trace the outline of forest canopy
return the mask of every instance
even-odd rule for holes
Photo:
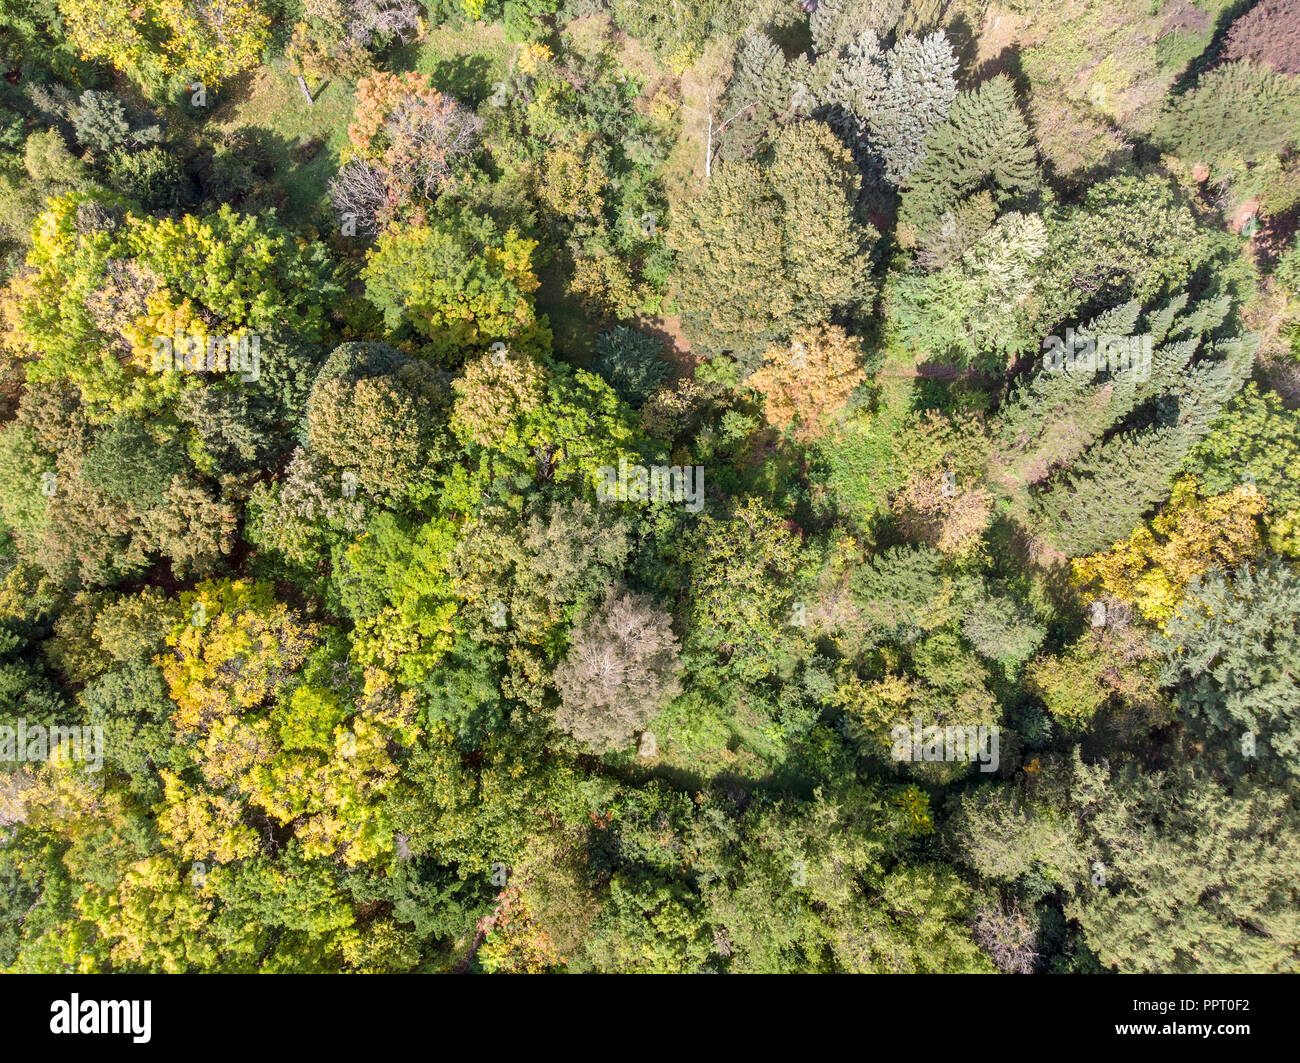
[[[1263,973],[1300,971],[1300,15],[1296,0],[987,4],[982,0],[686,0],[665,6],[621,0],[0,0],[0,971],[21,972]]]

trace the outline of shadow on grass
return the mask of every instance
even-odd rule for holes
[[[191,157],[189,168],[203,202],[226,204],[246,214],[274,208],[283,223],[293,226],[332,224],[327,195],[328,183],[338,167],[337,153],[320,137],[286,137],[266,126],[247,124],[226,131]]]
[[[1169,97],[1182,95],[1194,86],[1202,73],[1216,65],[1221,56],[1231,24],[1241,15],[1256,4],[1256,0],[1238,0],[1223,9],[1217,17],[1212,38],[1206,48],[1194,59],[1189,63],[1171,87]]]
[[[440,90],[453,96],[462,102],[476,108],[492,94],[493,88],[491,77],[492,64],[484,55],[468,54],[438,61],[429,72],[434,85]]]
[[[465,103],[477,106],[492,94],[491,61],[486,55],[470,52],[441,59],[426,67],[421,64],[422,43],[414,40],[394,49],[389,55],[389,69],[398,73],[426,69],[435,87]]]

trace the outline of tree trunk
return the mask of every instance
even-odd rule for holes
[[[297,75],[296,79],[301,90],[309,106],[313,105],[314,103],[305,78],[301,75]]]
[[[711,175],[711,166],[713,135],[713,126],[714,120],[710,100],[710,106],[708,118],[708,129],[706,145],[706,170],[705,177],[707,182]]]

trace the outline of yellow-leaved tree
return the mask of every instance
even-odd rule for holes
[[[1263,547],[1258,520],[1267,507],[1266,497],[1252,484],[1243,484],[1224,494],[1205,498],[1195,477],[1185,477],[1176,484],[1165,510],[1107,552],[1075,559],[1072,578],[1079,587],[1093,584],[1134,606],[1145,619],[1163,625],[1175,612],[1191,580],[1217,564],[1229,570],[1259,555]]]
[[[861,342],[838,327],[822,325],[797,331],[789,343],[774,344],[763,354],[763,365],[748,378],[747,385],[764,396],[768,421],[782,430],[793,427],[795,437],[804,442],[825,434],[828,419],[844,407],[852,393],[867,377],[862,365],[863,353]]]
[[[269,39],[270,19],[262,0],[146,0],[141,4],[130,0],[58,0],[69,39],[85,59],[106,61],[153,93],[163,89],[168,79],[181,77],[201,83],[208,91],[258,64]]]

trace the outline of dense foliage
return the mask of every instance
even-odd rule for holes
[[[0,1],[0,850],[0,969],[13,971],[1300,972],[1300,167],[1300,72],[1293,0],[985,5],[981,0],[636,3],[631,0]]]

